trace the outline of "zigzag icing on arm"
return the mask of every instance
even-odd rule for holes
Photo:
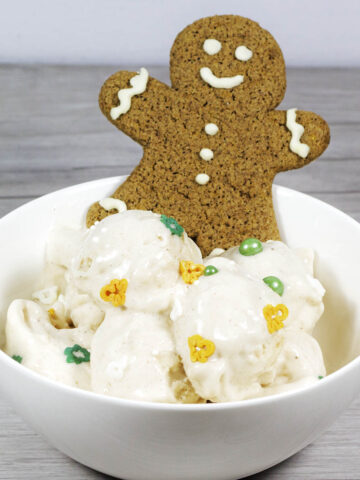
[[[143,93],[146,89],[149,76],[148,71],[144,68],[140,68],[140,72],[136,75],[130,79],[130,83],[131,87],[129,88],[120,89],[118,93],[118,97],[120,102],[119,106],[111,108],[110,115],[113,120],[117,119],[123,114],[128,112],[131,107],[131,98],[136,95]]]
[[[296,114],[297,108],[294,108],[287,110],[286,119],[286,126],[289,130],[291,132],[292,136],[290,143],[290,150],[298,155],[302,158],[306,158],[310,151],[310,147],[306,144],[300,142],[300,139],[303,134],[305,130],[303,126],[300,123],[296,122]]]

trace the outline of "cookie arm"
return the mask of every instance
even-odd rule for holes
[[[126,71],[119,71],[108,78],[105,82],[100,91],[99,100],[100,109],[110,122],[134,140],[142,145],[146,145],[150,140],[155,131],[158,120],[161,116],[162,121],[166,120],[167,113],[170,109],[173,92],[171,88],[159,81],[149,76],[146,70],[142,68],[139,73]]]
[[[330,134],[328,125],[321,117],[312,112],[291,109],[287,111],[272,111],[268,113],[266,118],[267,128],[269,142],[269,148],[272,159],[274,162],[274,168],[279,172],[299,168],[309,163],[321,155],[328,146],[330,139]]]

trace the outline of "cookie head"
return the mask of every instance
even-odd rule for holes
[[[275,108],[283,98],[286,86],[285,66],[281,50],[271,34],[249,19],[232,15],[207,17],[199,20],[184,29],[177,37],[171,50],[170,73],[173,88],[182,91],[204,105],[219,108],[226,106],[240,115],[249,115]]]

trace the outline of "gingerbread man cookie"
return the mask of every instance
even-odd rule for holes
[[[102,87],[99,98],[101,110],[114,125],[140,144],[144,151],[142,161],[112,196],[125,202],[128,209],[150,210],[175,218],[198,244],[205,256],[216,247],[227,248],[239,244],[244,238],[255,237],[263,241],[280,238],[272,204],[272,183],[276,173],[304,166],[320,155],[329,144],[329,130],[325,121],[314,113],[291,109],[287,111],[274,110],[284,96],[286,85],[285,67],[282,52],[270,33],[251,20],[239,16],[225,15],[201,19],[187,27],[177,36],[171,51],[170,69],[172,88],[149,76],[146,68],[141,68],[139,73],[120,71],[111,76]],[[87,218],[88,226],[117,210],[106,210],[96,203],[90,208]]]

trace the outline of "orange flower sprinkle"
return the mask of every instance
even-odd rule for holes
[[[275,306],[268,304],[263,309],[263,314],[267,322],[267,327],[270,334],[274,333],[274,332],[279,330],[284,327],[283,321],[288,317],[289,312],[287,307],[283,304],[279,304]]]
[[[201,264],[196,264],[191,261],[186,261],[182,260],[184,261],[180,261],[179,271],[183,279],[186,284],[192,284],[203,274],[205,270],[205,266]]]
[[[190,357],[192,362],[196,362],[205,363],[207,362],[209,357],[215,352],[215,344],[210,340],[205,339],[201,336],[196,334],[188,338],[188,343],[190,351]]]
[[[125,279],[112,279],[109,284],[102,287],[100,292],[100,296],[103,300],[107,302],[111,302],[114,307],[121,306],[125,304],[126,296],[126,292],[128,285],[128,281]]]

